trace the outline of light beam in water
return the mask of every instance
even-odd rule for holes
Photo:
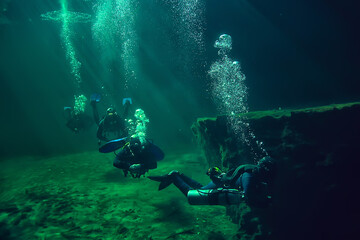
[[[62,22],[61,37],[64,46],[67,58],[70,64],[72,74],[74,78],[74,82],[77,93],[80,89],[80,84],[82,80],[80,72],[81,64],[76,55],[76,51],[73,44],[72,39],[72,35],[71,24],[76,23],[87,23],[91,21],[91,15],[85,13],[73,12],[68,10],[68,4],[66,0],[60,0],[61,10],[53,11],[49,12],[40,15],[42,20]]]
[[[71,24],[76,23],[87,23],[91,21],[91,15],[85,13],[73,12],[68,10],[68,5],[67,0],[60,0],[61,10],[53,11],[41,14],[41,19],[48,21],[56,21],[62,23],[61,33],[61,37],[66,54],[68,60],[71,68],[71,73],[74,78],[75,91],[74,100],[75,98],[74,109],[75,113],[84,112],[85,108],[84,107],[86,103],[86,97],[81,94],[80,87],[82,80],[80,71],[81,67],[81,63],[77,57],[75,48],[72,41],[73,33],[72,35]]]

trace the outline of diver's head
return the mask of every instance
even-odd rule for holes
[[[111,107],[109,107],[106,112],[106,114],[105,118],[109,119],[113,119],[116,115],[117,117],[117,113],[115,109]]]
[[[217,176],[221,175],[222,172],[220,168],[216,167],[211,167],[213,168],[209,168],[207,172],[207,175],[210,176]]]
[[[209,168],[206,174],[209,176],[212,181],[216,183],[218,181],[220,181],[222,173],[221,169],[217,167],[211,167],[213,168]]]
[[[129,146],[133,152],[137,152],[141,151],[143,147],[139,139],[137,138],[131,138]]]
[[[276,172],[276,164],[274,160],[274,159],[269,156],[268,156],[261,158],[257,165],[256,171],[255,171],[258,175],[263,181],[267,181],[271,180],[274,176]]]
[[[110,107],[109,107],[106,112],[107,116],[112,116],[110,115],[116,114],[116,112],[114,108]]]

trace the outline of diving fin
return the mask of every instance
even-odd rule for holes
[[[154,181],[160,182],[159,189],[158,189],[159,191],[167,187],[173,183],[173,180],[171,175],[166,175],[162,176],[148,176],[148,178]]]
[[[127,101],[128,102],[129,102],[131,106],[132,103],[132,99],[130,98],[123,98],[122,104],[125,105]]]
[[[104,153],[114,152],[115,151],[123,147],[126,143],[127,137],[124,138],[118,139],[117,139],[110,141],[106,143],[102,146],[99,148],[99,152]]]
[[[90,101],[93,102],[97,103],[100,102],[101,98],[101,95],[96,93],[92,94],[90,97]]]

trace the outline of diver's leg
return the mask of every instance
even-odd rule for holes
[[[171,171],[170,173],[163,176],[149,176],[148,178],[152,180],[160,182],[159,189],[160,190],[161,190],[167,187],[173,183],[186,197],[189,190],[194,189],[183,179],[187,179],[187,181],[191,180],[194,182],[193,180],[187,177],[183,177],[186,175],[181,174],[177,171]]]
[[[187,175],[181,174],[179,174],[179,177],[192,188],[194,189],[198,189],[203,187],[204,186],[191,178],[186,176]]]
[[[218,188],[215,183],[211,181],[210,183],[209,183],[205,186],[201,187],[202,190],[210,189],[214,189]]]
[[[113,162],[113,166],[120,169],[128,170],[130,166],[130,164],[126,162],[122,161],[120,161],[116,156]]]
[[[178,174],[172,174],[173,182],[176,187],[187,197],[187,195],[188,191],[192,189],[180,176],[180,174],[176,173]]]

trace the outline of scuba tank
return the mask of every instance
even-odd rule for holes
[[[242,192],[235,189],[231,189],[217,188],[219,189],[193,190],[189,190],[187,196],[189,204],[194,205],[230,205],[239,204],[244,201],[243,193]]]

